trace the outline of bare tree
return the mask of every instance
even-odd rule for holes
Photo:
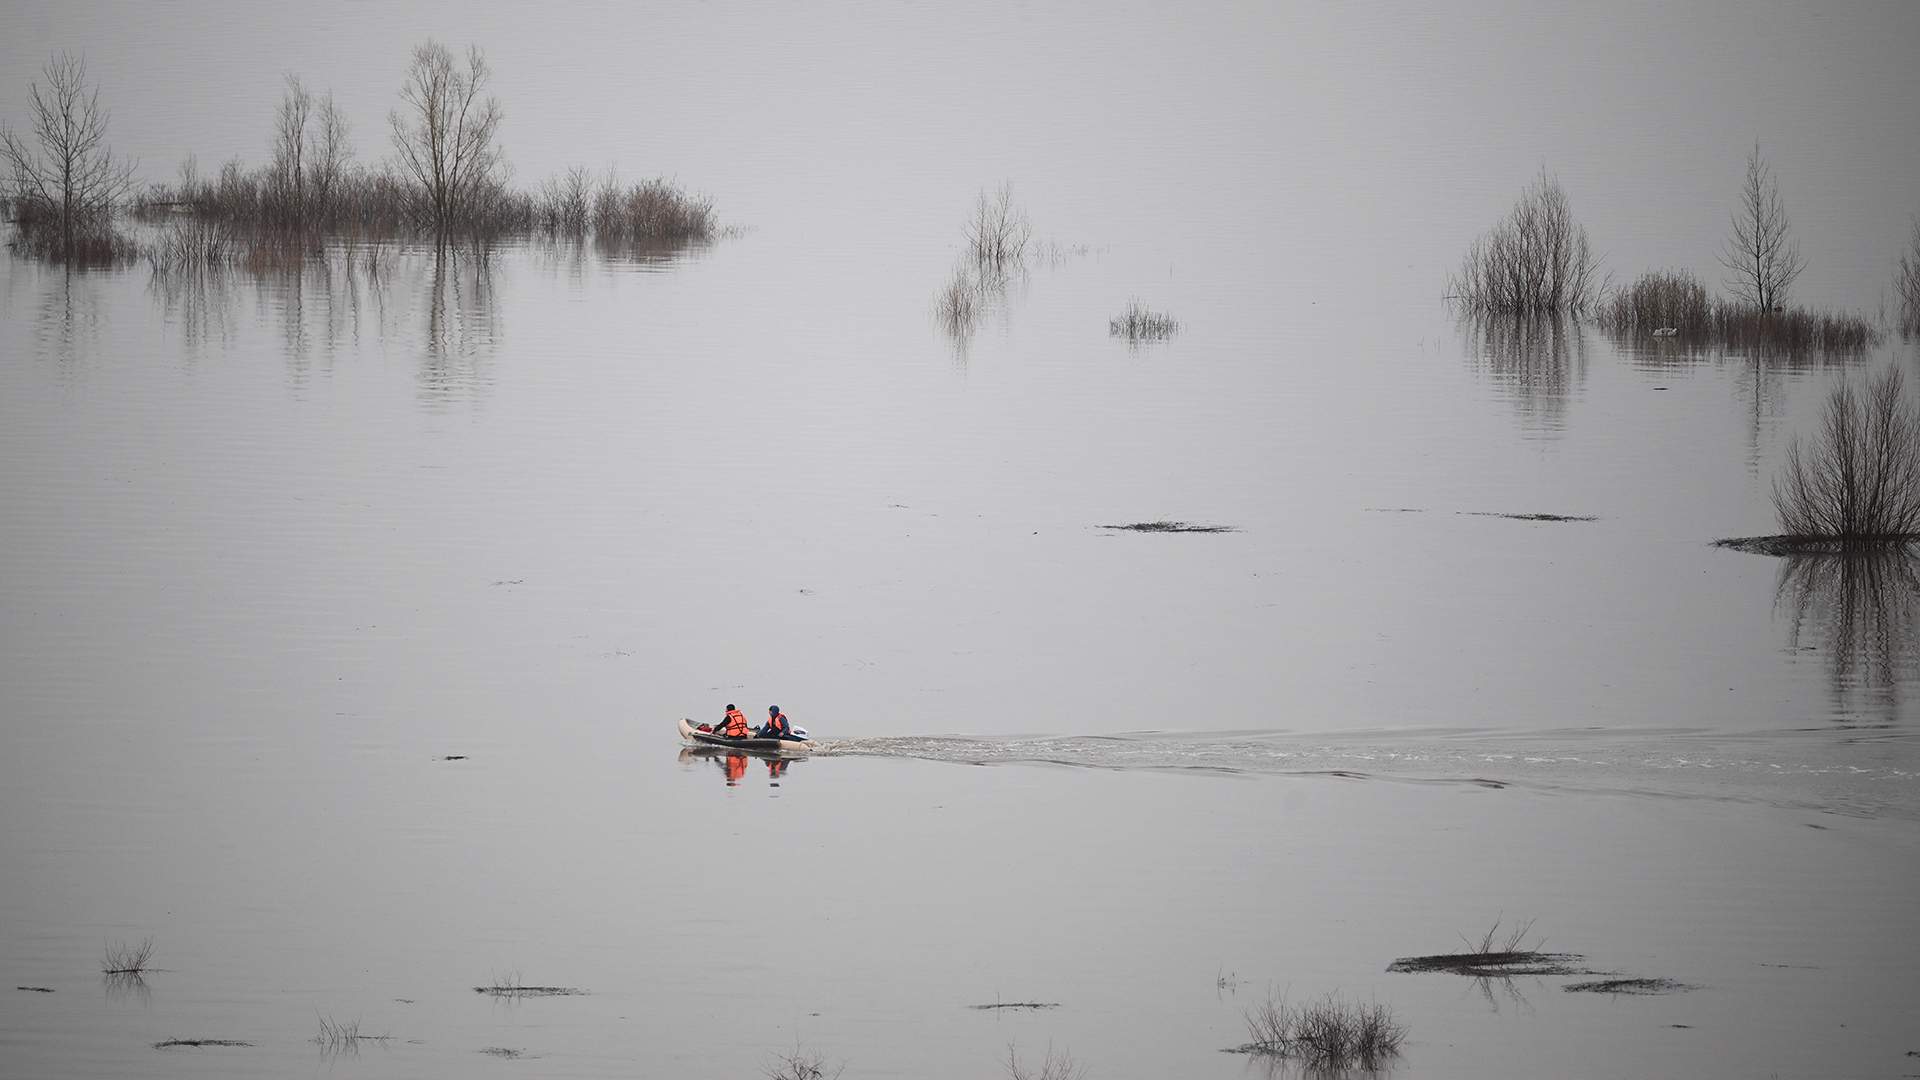
[[[314,139],[309,155],[308,187],[314,213],[321,218],[332,212],[339,185],[352,154],[348,123],[329,93],[321,100]]]
[[[1910,333],[1920,331],[1920,217],[1913,221],[1908,248],[1899,259],[1896,272],[1896,291],[1901,307],[1901,324],[1904,330]]]
[[[286,89],[277,112],[272,145],[273,156],[270,172],[270,180],[283,213],[295,221],[304,219],[306,206],[307,176],[304,155],[309,139],[307,128],[312,109],[311,96],[296,75],[285,75]]]
[[[1797,244],[1789,239],[1790,223],[1779,194],[1777,181],[1763,158],[1757,140],[1748,160],[1739,208],[1731,215],[1731,234],[1719,258],[1729,275],[1725,283],[1736,298],[1759,307],[1763,311],[1776,310],[1805,266]]]
[[[99,103],[97,88],[88,85],[84,59],[63,52],[50,58],[42,71],[46,84],[30,83],[31,132],[24,136],[8,128],[0,128],[0,159],[7,166],[16,213],[22,221],[43,221],[55,227],[62,250],[71,251],[78,231],[104,223],[131,186],[135,162],[116,159],[105,143],[109,114]]]
[[[496,97],[483,96],[492,74],[479,48],[469,47],[464,71],[446,47],[431,40],[413,50],[412,63],[400,94],[404,107],[389,114],[393,142],[403,171],[413,182],[435,227],[443,229],[458,222],[477,192],[497,180],[502,158],[494,140],[502,114]]]

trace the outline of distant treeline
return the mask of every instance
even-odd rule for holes
[[[193,158],[182,164],[177,182],[134,193],[133,163],[115,157],[106,143],[108,116],[80,58],[56,54],[29,87],[29,129],[0,128],[0,159],[16,248],[62,260],[97,261],[128,257],[135,247],[113,227],[117,211],[128,206],[148,218],[181,215],[236,228],[274,232],[351,230],[374,233],[418,231],[475,236],[542,231],[614,241],[673,244],[711,240],[718,230],[711,201],[662,178],[624,184],[611,172],[597,178],[578,167],[529,191],[512,188],[497,137],[503,110],[489,91],[492,71],[477,47],[460,57],[435,41],[414,48],[396,107],[388,115],[389,156],[371,163],[356,162],[351,128],[329,94],[316,98],[296,76],[289,76],[274,116],[268,162],[252,168],[235,159],[203,178]]]

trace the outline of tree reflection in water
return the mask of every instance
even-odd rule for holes
[[[1526,316],[1477,313],[1462,314],[1456,325],[1471,362],[1513,403],[1529,427],[1557,435],[1564,427],[1566,410],[1573,392],[1585,382],[1588,354],[1585,333],[1578,319],[1561,313]]]
[[[1890,719],[1898,716],[1900,678],[1915,672],[1915,646],[1920,638],[1920,557],[1911,546],[1899,545],[1856,552],[1786,555],[1776,583],[1775,611],[1788,617],[1790,650],[1823,653],[1836,709],[1845,713],[1873,709]]]

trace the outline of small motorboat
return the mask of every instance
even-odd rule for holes
[[[678,731],[684,741],[694,745],[737,749],[760,754],[802,753],[813,750],[815,745],[804,728],[794,727],[792,738],[750,736],[742,738],[731,738],[715,732],[707,725],[697,725],[689,719],[683,718],[678,721]]]

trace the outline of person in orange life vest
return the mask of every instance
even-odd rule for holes
[[[769,719],[766,723],[757,733],[761,738],[785,738],[791,736],[791,725],[787,718],[777,705],[769,705]]]
[[[732,738],[745,738],[751,733],[750,725],[743,713],[738,710],[734,704],[730,703],[726,706],[726,713],[722,724],[715,728],[715,733]]]

